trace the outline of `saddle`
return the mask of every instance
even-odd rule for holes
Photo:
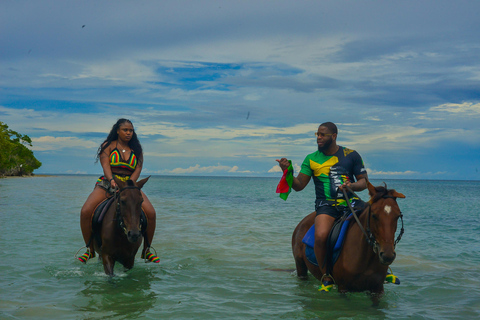
[[[326,257],[325,262],[327,270],[327,274],[331,274],[334,265],[338,259],[342,248],[349,224],[351,220],[352,215],[351,213],[348,215],[336,220],[329,234],[327,241],[327,246]],[[315,225],[311,225],[313,226],[308,230],[303,239],[302,242],[306,244],[305,252],[306,256],[310,263],[318,266],[317,260],[314,252],[315,230]]]
[[[101,248],[102,243],[100,233],[101,229],[103,220],[106,213],[109,209],[113,202],[114,204],[115,197],[111,197],[106,199],[99,204],[95,209],[92,218],[92,240],[94,236],[97,243]],[[147,228],[147,218],[142,208],[141,215],[141,220],[142,222],[141,231],[144,236]]]

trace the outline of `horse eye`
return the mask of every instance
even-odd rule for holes
[[[374,220],[378,221],[379,219],[377,215],[375,214],[372,215],[372,216]]]

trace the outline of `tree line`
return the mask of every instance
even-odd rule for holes
[[[35,158],[33,152],[27,146],[32,146],[32,141],[27,135],[23,135],[15,131],[8,129],[8,125],[0,121],[0,176],[15,176],[32,175],[33,171],[41,166],[41,162]]]

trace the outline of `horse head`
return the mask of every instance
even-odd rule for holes
[[[396,200],[398,198],[406,198],[403,194],[399,193],[394,190],[388,190],[385,183],[385,186],[374,187],[369,181],[367,184],[370,197],[369,204],[370,205],[368,221],[368,227],[372,235],[372,240],[375,253],[377,254],[381,263],[385,265],[390,265],[396,257],[395,246],[400,239],[403,232],[403,221],[402,214]],[[402,218],[402,229],[401,233],[397,239],[395,239],[397,224],[399,218]]]
[[[115,178],[115,180],[120,190],[115,194],[116,200],[116,218],[120,227],[127,237],[128,241],[135,244],[142,235],[142,223],[143,225],[141,210],[142,212],[142,207],[143,199],[141,191],[140,191],[144,184],[148,181],[149,177],[145,178],[136,183],[130,179],[125,182]]]

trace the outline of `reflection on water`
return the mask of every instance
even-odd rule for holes
[[[334,291],[329,293],[318,293],[319,282],[312,277],[307,280],[303,280],[297,279],[298,284],[293,293],[299,298],[298,302],[299,306],[298,311],[290,314],[291,318],[308,319],[384,319],[388,318],[386,311],[391,308],[395,308],[396,300],[395,293],[387,290],[377,306],[375,306],[369,295],[365,293],[348,293],[342,294]]]
[[[157,295],[151,288],[151,281],[159,281],[151,271],[143,269],[136,272],[130,272],[121,276],[107,277],[104,279],[100,279],[93,277],[84,282],[85,288],[77,293],[81,296],[82,304],[75,305],[76,310],[82,312],[88,318],[89,312],[102,318],[129,319],[133,319],[138,318],[147,311],[154,307],[157,300]]]

